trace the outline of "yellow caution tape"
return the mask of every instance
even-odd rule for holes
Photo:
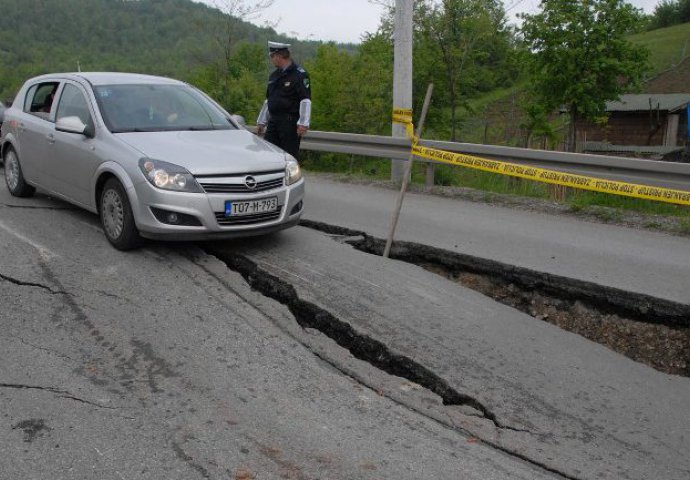
[[[403,109],[397,108],[393,110],[393,121],[397,123],[409,124],[413,124],[413,113],[412,109]]]
[[[486,159],[470,155],[451,152],[419,145],[419,139],[415,136],[411,109],[393,109],[393,122],[405,124],[408,136],[412,141],[412,153],[420,157],[444,163],[455,165],[547,183],[587,190],[683,205],[690,205],[690,191],[683,191],[645,185],[641,185],[573,174],[500,161]]]
[[[407,136],[416,143],[417,140],[415,136],[413,121],[413,111],[410,109],[403,109],[397,108],[393,110],[393,122],[396,123],[403,124],[405,127]]]
[[[606,193],[677,204],[690,205],[690,191],[683,191],[651,186],[634,184],[561,172],[488,159],[469,155],[450,152],[423,146],[416,143],[412,145],[412,152],[420,157],[445,163],[537,181],[541,182]]]

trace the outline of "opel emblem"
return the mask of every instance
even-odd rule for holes
[[[245,179],[245,184],[247,188],[252,190],[256,188],[257,184],[257,183],[256,179],[252,176],[247,176]]]

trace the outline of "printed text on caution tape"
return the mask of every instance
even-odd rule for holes
[[[634,184],[573,174],[510,163],[486,159],[469,155],[450,152],[423,146],[415,143],[412,148],[413,153],[420,157],[449,164],[456,165],[553,184],[594,191],[677,204],[690,205],[690,191],[683,191],[651,186]]]

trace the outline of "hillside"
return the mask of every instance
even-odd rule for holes
[[[232,19],[219,11],[203,4],[186,0],[0,0],[0,99],[10,98],[25,79],[36,74],[59,71],[96,70],[129,71],[165,75],[187,80],[197,68],[223,56],[220,44],[229,27],[236,29],[237,37],[249,42],[264,42],[270,38],[285,41],[291,39],[277,35],[275,31]],[[319,42],[298,42],[293,40],[296,56],[312,56]]]
[[[666,28],[659,29],[634,35],[630,37],[631,42],[647,47],[650,52],[650,61],[652,68],[651,77],[678,65],[688,56],[690,56],[690,23],[686,23]]]
[[[524,101],[525,86],[518,84],[514,88],[490,92],[482,97],[469,102],[471,109],[460,113],[463,120],[462,140],[471,142],[525,146],[525,132],[519,127],[523,120],[522,110]],[[690,89],[690,23],[674,26],[633,35],[630,40],[649,49],[649,57],[652,70],[648,73],[647,80],[642,86],[642,91],[652,93],[687,93]],[[532,146],[544,148],[544,144]]]

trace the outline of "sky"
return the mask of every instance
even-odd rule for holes
[[[297,39],[359,43],[366,32],[376,32],[385,7],[370,0],[273,0],[273,5],[256,18],[248,19],[253,23],[263,26],[268,22],[278,32]],[[516,14],[524,12],[533,13],[538,10],[539,0],[503,0],[510,19],[514,19]],[[628,0],[628,2],[639,8],[643,8],[646,13],[652,13],[655,6],[662,0]],[[199,0],[210,5],[223,4],[223,0]],[[245,4],[250,5],[255,4],[257,0],[245,0]]]

